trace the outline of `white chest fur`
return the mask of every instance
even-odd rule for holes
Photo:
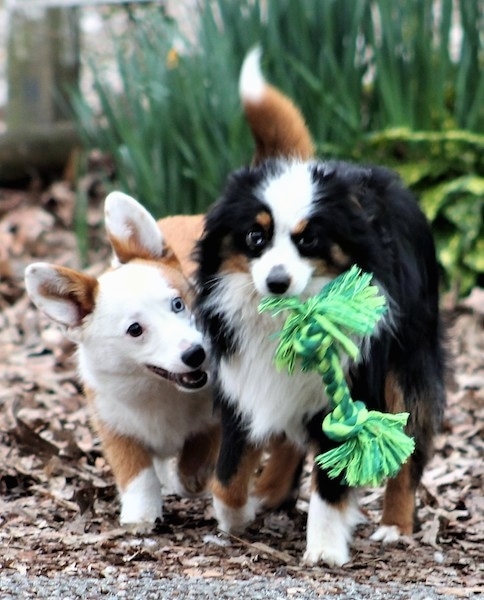
[[[250,434],[254,441],[262,441],[272,434],[285,432],[296,443],[305,444],[306,438],[303,421],[324,408],[327,402],[324,393],[320,375],[310,373],[302,373],[296,369],[292,375],[277,370],[274,364],[274,356],[277,343],[276,334],[282,326],[284,317],[273,318],[268,313],[258,314],[257,306],[261,298],[254,293],[248,297],[247,275],[238,274],[228,277],[214,300],[218,306],[225,306],[225,314],[230,314],[230,324],[235,327],[238,347],[238,351],[235,355],[222,359],[219,369],[219,380],[227,400],[234,403],[243,417],[250,423]]]
[[[88,365],[88,357],[84,356],[80,346],[79,351],[79,366],[82,378],[94,393],[94,410],[97,417],[112,430],[124,435],[133,437],[141,441],[159,458],[166,458],[174,455],[180,450],[187,437],[202,430],[213,421],[212,410],[212,399],[210,389],[206,389],[192,393],[183,392],[144,369],[140,368],[129,373],[108,373],[96,370],[93,364]]]

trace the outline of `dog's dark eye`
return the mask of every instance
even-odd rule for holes
[[[267,239],[265,231],[259,227],[255,227],[247,232],[246,237],[246,241],[247,247],[251,250],[256,251],[261,250],[265,247]]]
[[[174,313],[178,313],[183,311],[184,309],[185,311],[185,304],[182,298],[180,297],[176,297],[172,299],[171,304],[171,308]]]
[[[305,231],[295,240],[296,246],[303,252],[307,252],[313,250],[317,246],[318,240],[316,234],[309,231]]]
[[[137,322],[134,322],[129,326],[126,333],[132,337],[138,337],[143,333],[143,329],[141,325]]]

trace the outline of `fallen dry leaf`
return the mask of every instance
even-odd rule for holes
[[[369,521],[356,531],[352,561],[343,568],[307,567],[299,563],[304,550],[306,518],[310,486],[308,461],[296,507],[285,512],[263,514],[240,538],[218,534],[208,498],[186,499],[170,496],[165,503],[165,520],[146,533],[130,532],[118,526],[118,505],[113,477],[89,425],[88,414],[76,375],[72,344],[67,342],[58,328],[37,313],[24,293],[22,278],[25,266],[38,258],[78,268],[79,260],[75,238],[69,227],[73,214],[69,186],[46,190],[41,196],[3,190],[0,211],[0,556],[1,573],[45,574],[89,572],[93,576],[104,577],[115,571],[133,576],[153,568],[165,576],[177,574],[228,579],[278,574],[319,582],[331,582],[338,594],[338,578],[349,577],[362,584],[371,581],[376,590],[385,590],[386,583],[415,582],[436,587],[440,593],[461,597],[484,592],[484,501],[483,490],[484,468],[484,336],[481,291],[475,292],[455,315],[448,337],[454,375],[449,383],[444,432],[436,439],[436,453],[427,469],[419,492],[417,516],[423,527],[414,537],[386,546],[368,539],[382,512],[382,489],[363,491],[361,501]],[[99,273],[110,258],[100,221],[100,199],[93,194],[90,209],[90,272]],[[288,595],[297,597],[297,583]]]

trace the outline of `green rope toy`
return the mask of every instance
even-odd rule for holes
[[[390,414],[368,410],[363,402],[352,400],[340,360],[340,353],[344,351],[353,361],[359,356],[359,349],[355,342],[371,335],[376,325],[387,310],[385,297],[379,294],[378,288],[371,284],[372,275],[355,266],[322,288],[320,293],[304,302],[294,297],[283,298],[269,297],[262,300],[259,307],[259,312],[271,310],[274,316],[285,310],[291,311],[283,326],[275,356],[275,364],[279,370],[286,368],[290,374],[294,372],[296,359],[300,358],[303,372],[314,370],[321,375],[330,404],[331,411],[323,420],[322,429],[329,438],[342,444],[316,457],[317,464],[328,472],[329,477],[335,478],[344,473],[344,480],[350,486],[378,486],[386,477],[393,477],[412,453],[415,445],[413,440],[404,433],[409,413]]]

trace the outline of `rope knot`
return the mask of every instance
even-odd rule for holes
[[[344,413],[340,406],[337,406],[332,412],[328,413],[323,421],[322,427],[327,436],[331,439],[338,442],[343,442],[356,436],[364,426],[369,416],[369,412],[363,402],[357,401],[350,404]]]
[[[368,410],[363,402],[352,400],[339,357],[339,352],[344,352],[354,361],[360,352],[353,339],[362,339],[372,333],[377,323],[386,311],[386,302],[376,286],[371,284],[372,276],[355,266],[324,287],[318,295],[302,302],[297,298],[265,298],[259,306],[259,311],[272,310],[274,316],[284,310],[289,310],[276,351],[275,360],[277,368],[285,367],[291,374],[294,370],[296,362],[300,358],[303,371],[315,370],[321,375],[331,410],[322,423],[322,429],[326,436],[340,444],[336,447],[316,457],[317,464],[326,471],[330,477],[339,477],[342,473],[346,482],[349,486],[377,485],[386,477],[393,477],[414,450],[414,441],[403,432],[409,413],[393,415]]]
[[[325,333],[321,326],[314,320],[311,320],[308,324],[303,327],[300,331],[296,333],[294,340],[294,349],[296,353],[305,358],[313,357],[315,353],[318,353],[324,341]]]

